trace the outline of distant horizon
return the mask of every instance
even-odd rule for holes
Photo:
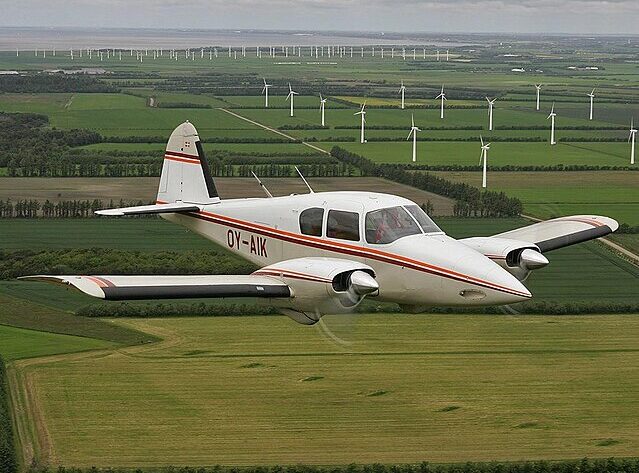
[[[261,32],[272,33],[317,33],[321,34],[348,33],[356,35],[361,34],[376,34],[382,37],[386,35],[448,35],[493,36],[513,36],[517,37],[544,36],[596,37],[639,37],[639,32],[633,33],[581,33],[561,31],[518,32],[512,31],[473,31],[451,30],[408,30],[404,31],[394,30],[339,29],[296,29],[274,28],[204,27],[172,27],[150,26],[88,26],[66,25],[62,26],[48,25],[0,25],[0,29],[58,30],[62,31],[69,30],[87,31],[94,30],[109,30],[116,31],[120,30],[137,31],[143,30],[152,31],[203,32],[227,32],[240,34],[245,33],[257,33]]]

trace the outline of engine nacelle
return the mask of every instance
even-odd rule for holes
[[[470,247],[483,254],[501,266],[521,281],[525,280],[531,271],[546,266],[549,262],[536,245],[516,240],[492,237],[474,237],[461,240],[460,241]]]
[[[374,278],[375,274],[370,266],[352,261],[333,258],[308,257],[283,261],[258,270],[253,274],[266,275],[279,279],[288,285],[291,291],[291,297],[287,299],[275,299],[274,303],[283,313],[299,323],[310,325],[317,323],[322,315],[345,313],[353,311],[367,295],[374,295],[378,293],[379,287]]]

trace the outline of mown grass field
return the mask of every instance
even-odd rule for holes
[[[314,464],[481,461],[624,456],[634,456],[639,448],[639,387],[638,356],[639,319],[635,316],[552,317],[364,315],[353,321],[331,316],[324,321],[324,329],[302,327],[284,317],[200,319],[131,320],[125,324],[164,335],[164,343],[119,351],[107,357],[90,357],[24,366],[23,373],[33,390],[34,403],[41,408],[49,444],[40,456],[49,463],[82,466],[248,465],[309,463]],[[324,334],[329,332],[348,338],[348,346],[336,345]]]
[[[66,353],[109,348],[116,346],[117,344],[90,338],[57,334],[18,328],[4,325],[0,325],[0,354],[7,361],[45,356],[62,353]]]
[[[488,172],[488,189],[496,191],[503,191],[512,196],[519,198],[524,204],[525,213],[544,219],[570,214],[597,214],[606,215],[633,226],[639,224],[639,174],[635,172],[613,171],[601,171],[596,173],[584,172]],[[433,172],[432,174],[458,182],[464,182],[479,187],[482,179],[481,172]]]

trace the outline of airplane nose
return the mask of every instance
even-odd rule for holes
[[[496,265],[485,274],[486,281],[491,288],[487,297],[490,302],[494,304],[509,304],[524,301],[530,299],[532,295],[528,289],[514,276],[500,266]]]

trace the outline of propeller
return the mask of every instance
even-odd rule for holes
[[[553,102],[550,114],[548,115],[547,119],[549,119],[554,116],[556,116],[556,112],[555,114],[554,109],[555,103]]]

